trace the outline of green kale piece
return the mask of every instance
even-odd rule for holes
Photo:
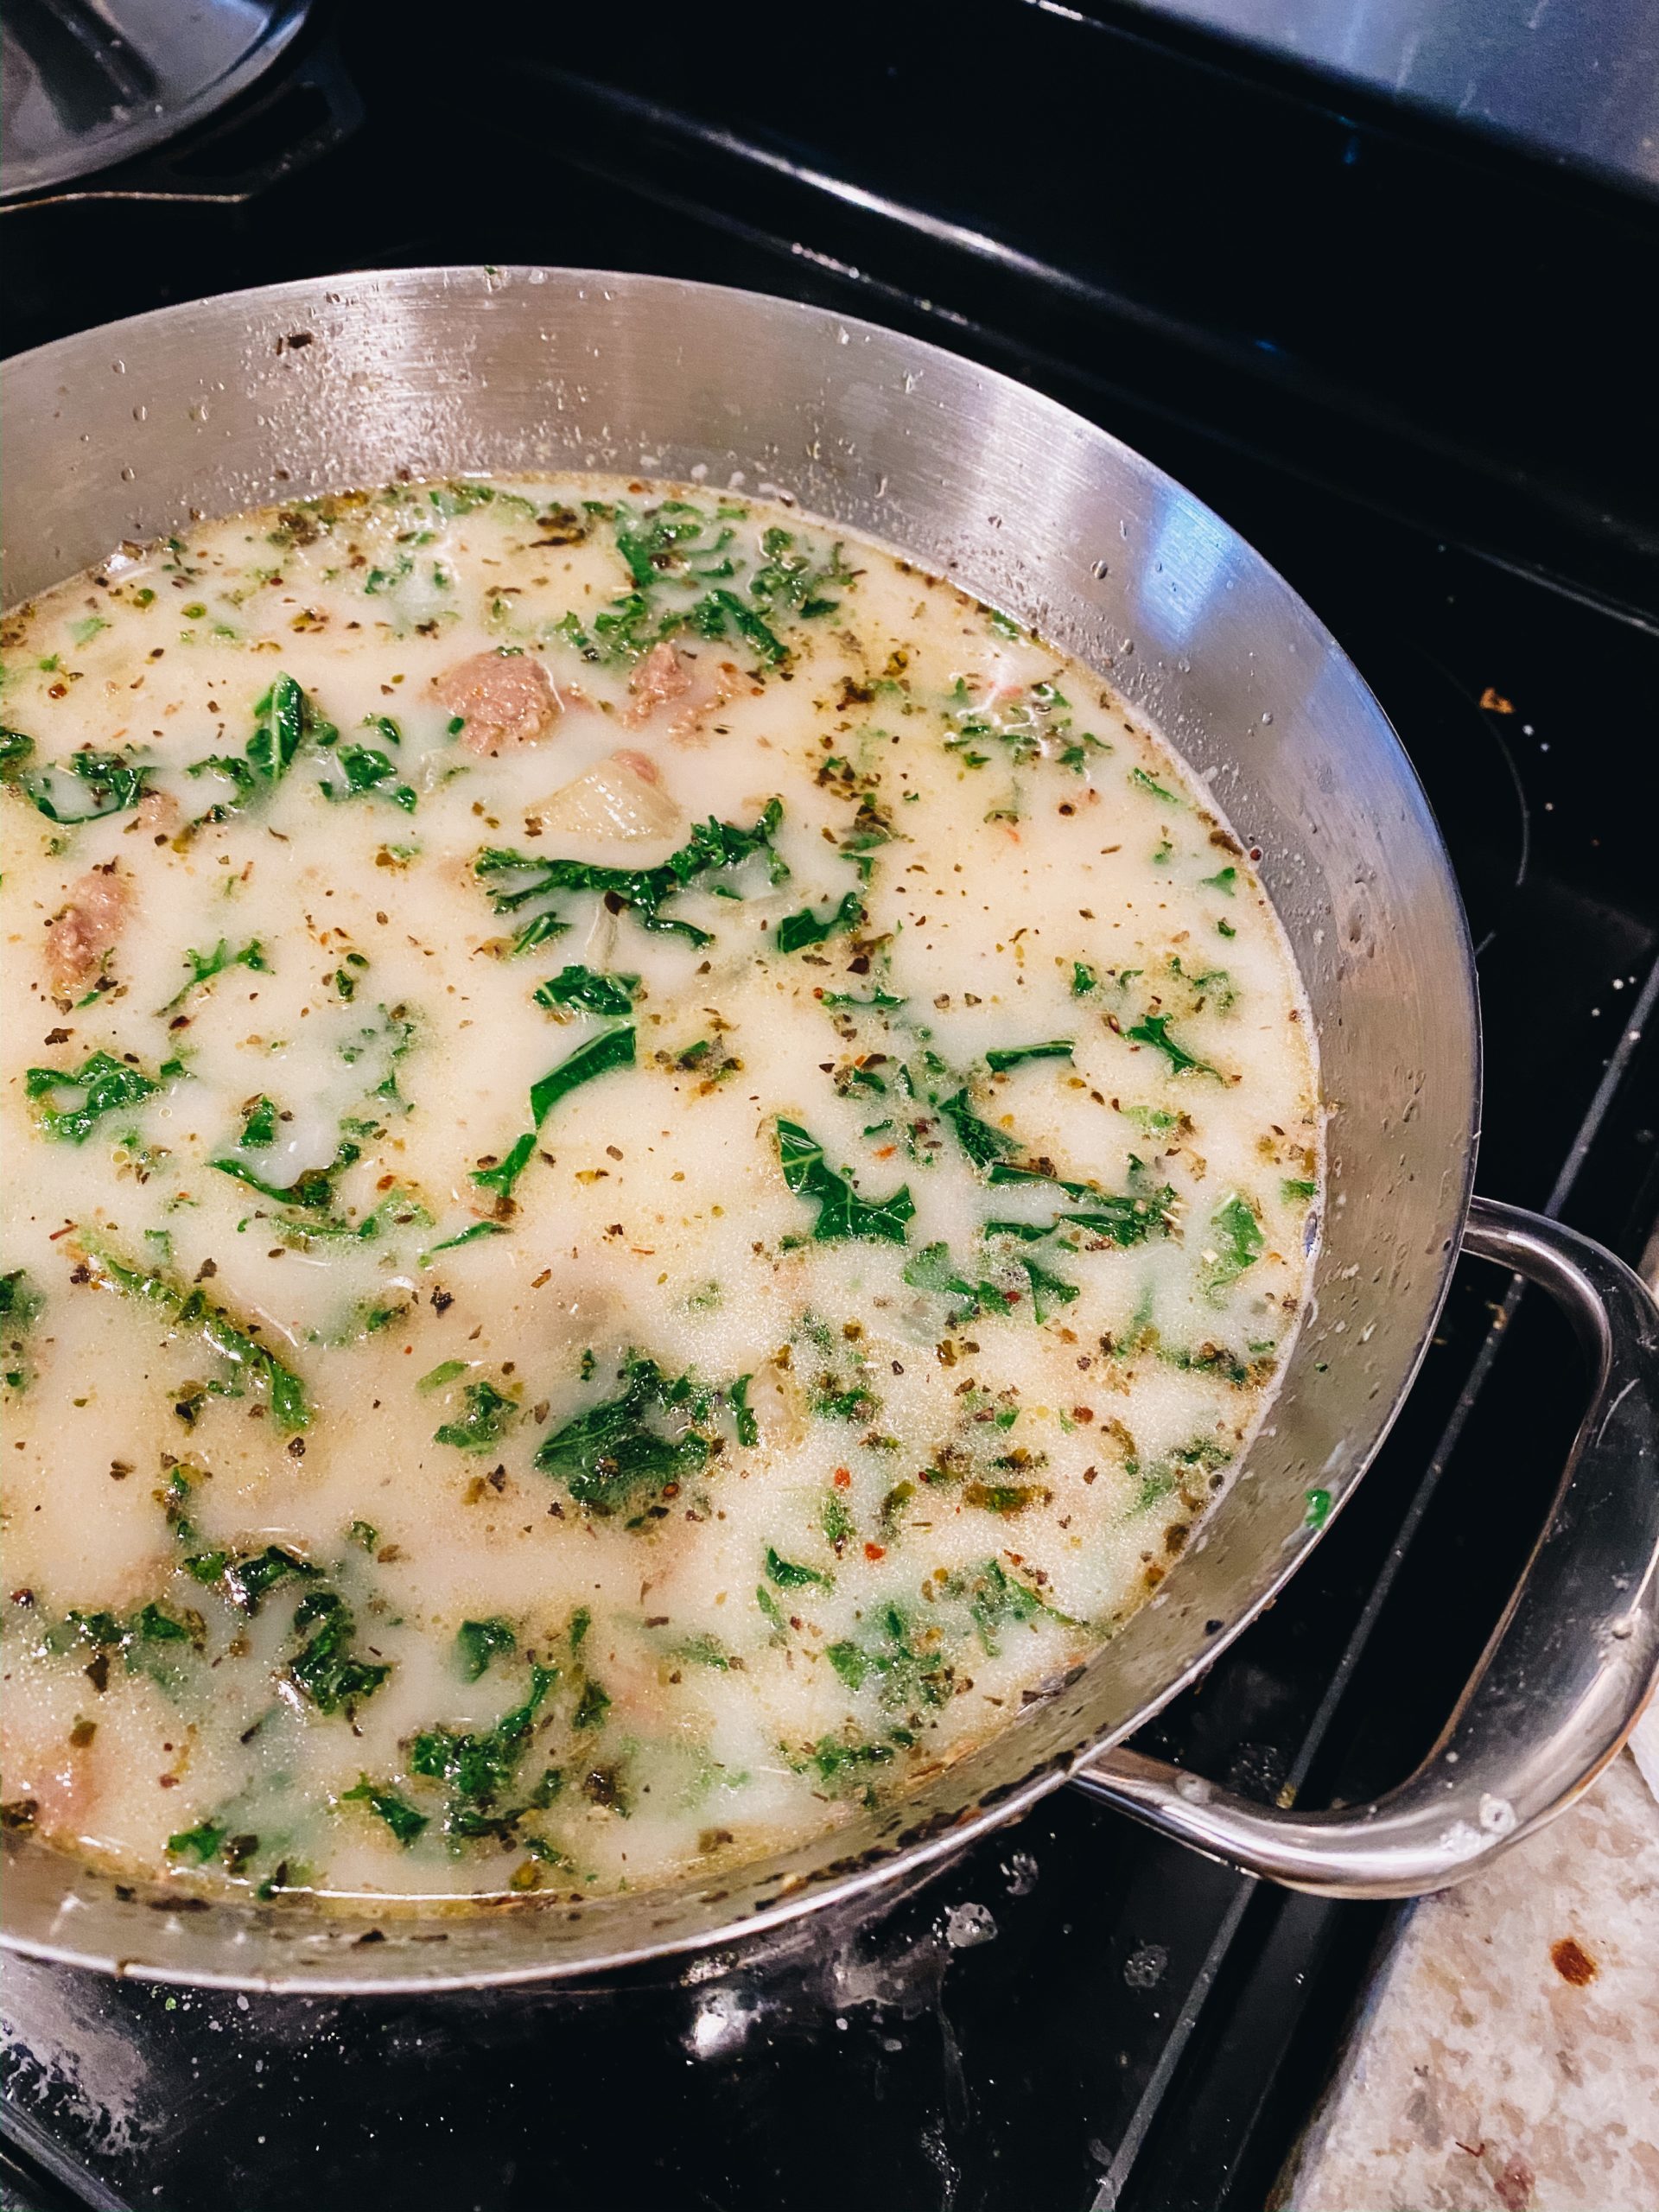
[[[196,988],[232,968],[240,966],[261,973],[270,973],[260,941],[253,939],[236,951],[232,951],[226,940],[221,938],[211,951],[204,954],[189,948],[183,956],[189,976],[182,987],[163,1007],[156,1010],[158,1015],[167,1015],[184,1001]]]
[[[855,1010],[899,1010],[909,1003],[907,997],[893,995],[879,984],[865,997],[842,994],[825,993],[819,1003],[826,1007]]]
[[[510,1654],[517,1649],[516,1635],[510,1623],[498,1616],[481,1621],[464,1620],[455,1635],[456,1661],[463,1680],[470,1682],[480,1679],[496,1656]]]
[[[965,1600],[982,1649],[990,1657],[999,1656],[998,1633],[1010,1623],[1031,1624],[1044,1618],[1073,1628],[1081,1624],[1052,1605],[1027,1585],[1008,1573],[995,1557],[976,1569],[951,1572],[939,1579],[945,1595]]]
[[[223,1550],[196,1554],[185,1560],[185,1569],[196,1581],[210,1586],[220,1586],[232,1603],[251,1616],[257,1614],[267,1594],[289,1580],[310,1580],[320,1578],[322,1570],[283,1547],[272,1544],[257,1552],[233,1553]]]
[[[1079,1295],[1078,1287],[1043,1269],[1033,1260],[1022,1256],[1019,1263],[1028,1278],[1034,1318],[1039,1325],[1045,1324],[1056,1306],[1070,1304]]]
[[[1188,1071],[1211,1075],[1219,1073],[1213,1066],[1198,1059],[1168,1034],[1169,1016],[1149,1014],[1123,1032],[1126,1040],[1149,1046],[1164,1055],[1169,1061],[1171,1074],[1177,1075]]]
[[[821,918],[810,907],[781,919],[777,925],[776,941],[779,950],[787,955],[809,945],[823,943],[836,935],[855,929],[864,918],[865,908],[858,894],[849,892],[828,914]]]
[[[1212,1301],[1219,1304],[1223,1293],[1260,1258],[1266,1248],[1262,1228],[1253,1203],[1236,1192],[1230,1196],[1212,1216],[1211,1226],[1217,1249],[1215,1258],[1205,1266],[1204,1282]]]
[[[391,1672],[390,1664],[359,1658],[351,1649],[355,1635],[355,1622],[344,1600],[334,1592],[318,1589],[302,1599],[293,1618],[296,1634],[314,1626],[316,1630],[287,1666],[287,1678],[317,1710],[327,1716],[374,1694]]]
[[[363,1777],[356,1786],[341,1793],[339,1802],[363,1802],[388,1827],[399,1845],[407,1850],[429,1824],[429,1821],[396,1790]]]
[[[35,740],[30,736],[9,728],[0,727],[0,783],[10,784],[18,781],[24,768],[34,755],[36,748]]]
[[[204,1865],[217,1857],[227,1832],[222,1826],[205,1821],[189,1829],[172,1834],[167,1839],[166,1850],[169,1856],[194,1859],[197,1865]]]
[[[963,1152],[974,1166],[982,1169],[991,1168],[994,1163],[1020,1148],[1015,1140],[975,1115],[965,1087],[939,1104],[939,1110],[949,1122]]]
[[[953,1300],[964,1301],[960,1310],[950,1316],[952,1325],[983,1312],[1001,1317],[1007,1313],[1008,1299],[993,1284],[982,1280],[976,1283],[969,1281],[957,1269],[946,1244],[941,1242],[923,1248],[905,1267],[902,1279],[912,1287]]]
[[[30,1067],[25,1073],[25,1089],[29,1097],[41,1101],[36,1120],[42,1134],[54,1141],[82,1144],[107,1114],[136,1106],[159,1090],[159,1082],[101,1050],[93,1053],[74,1071]],[[50,1103],[54,1092],[77,1090],[82,1094],[77,1103],[61,1108]]]
[[[506,1154],[493,1166],[473,1171],[470,1179],[476,1185],[494,1191],[504,1198],[510,1197],[518,1179],[534,1154],[537,1141],[535,1132],[526,1132],[518,1138]]]
[[[530,1100],[532,1121],[537,1130],[555,1105],[580,1085],[606,1073],[634,1064],[636,1033],[632,1024],[603,1031],[581,1046],[532,1086]]]
[[[712,1440],[696,1423],[696,1404],[683,1379],[671,1383],[654,1361],[630,1355],[620,1370],[621,1393],[587,1409],[543,1440],[534,1458],[537,1469],[563,1481],[575,1503],[595,1514],[610,1515],[699,1472],[711,1457]],[[690,1405],[694,1424],[677,1434],[665,1434],[653,1423],[679,1407]]]
[[[835,1586],[835,1579],[832,1573],[782,1558],[773,1548],[768,1547],[766,1555],[766,1571],[768,1578],[777,1587],[789,1589],[812,1586],[830,1590]]]
[[[418,798],[410,785],[395,781],[398,771],[387,754],[377,749],[354,745],[341,746],[335,755],[345,780],[340,787],[325,779],[321,786],[326,798],[336,802],[378,792],[408,813],[416,810]]]
[[[338,728],[323,719],[296,679],[280,671],[253,709],[255,726],[242,756],[211,756],[190,765],[187,772],[194,777],[211,771],[226,776],[236,785],[235,798],[213,805],[192,828],[224,822],[271,789],[286,776],[304,741],[326,748],[337,741]]]
[[[244,1377],[264,1391],[277,1427],[290,1433],[308,1427],[312,1415],[302,1379],[224,1308],[212,1302],[199,1285],[187,1288],[162,1274],[132,1266],[107,1249],[87,1241],[84,1246],[92,1281],[154,1307],[181,1333],[196,1335],[206,1347],[237,1368]]]
[[[1023,1046],[993,1049],[986,1053],[987,1064],[993,1072],[1004,1072],[1026,1062],[1054,1058],[1071,1059],[1074,1048],[1074,1039],[1054,1039]]]
[[[411,1774],[448,1784],[453,1796],[446,1827],[461,1834],[490,1832],[487,1825],[477,1826],[478,1816],[492,1813],[512,1787],[527,1751],[537,1713],[558,1679],[558,1669],[533,1663],[527,1695],[489,1731],[463,1732],[440,1726],[416,1734],[410,1748],[409,1768]]]
[[[558,976],[540,985],[533,994],[536,1002],[550,1009],[572,1006],[597,1015],[623,1020],[630,1014],[641,978],[635,974],[601,974],[578,963],[564,967]]]
[[[89,749],[77,752],[49,765],[26,788],[36,809],[53,823],[66,827],[137,809],[147,794],[149,779],[155,772],[152,765],[137,765],[130,753],[106,753]],[[54,798],[50,779],[58,772],[73,777],[83,786],[86,804],[74,810],[64,811]]]
[[[822,1145],[798,1123],[779,1117],[775,1124],[784,1179],[791,1193],[817,1204],[818,1211],[811,1234],[815,1242],[855,1239],[906,1243],[906,1226],[916,1209],[906,1185],[884,1202],[872,1203],[861,1198],[849,1182],[827,1167]]]
[[[660,912],[666,901],[705,874],[732,869],[755,853],[767,854],[773,882],[784,880],[788,870],[771,843],[782,818],[782,803],[774,798],[750,829],[710,818],[694,825],[686,844],[654,868],[629,869],[569,860],[544,860],[505,849],[486,848],[474,861],[474,874],[480,881],[523,874],[534,879],[513,889],[494,891],[492,902],[497,913],[516,912],[531,902],[560,891],[595,892],[632,911],[647,931],[679,934],[698,947],[713,942],[710,933]],[[565,926],[550,915],[535,918],[556,929]],[[522,934],[514,952],[524,950],[531,940]]]
[[[429,1265],[442,1253],[465,1247],[483,1239],[507,1233],[502,1224],[489,1220],[480,1220],[473,1223],[453,1236],[441,1241],[421,1253],[419,1264],[423,1268]]]
[[[516,1404],[486,1379],[468,1383],[463,1392],[467,1410],[461,1421],[444,1424],[435,1433],[434,1441],[471,1453],[485,1452],[497,1446],[518,1411]]]
[[[1173,805],[1183,806],[1185,803],[1178,794],[1158,783],[1147,771],[1138,766],[1128,771],[1128,779],[1132,786]]]
[[[871,1679],[877,1684],[880,1704],[891,1713],[915,1713],[922,1707],[938,1708],[948,1703],[953,1693],[953,1673],[936,1640],[917,1629],[902,1606],[891,1601],[878,1610],[874,1634],[857,1642],[848,1638],[828,1647],[825,1655],[847,1688],[856,1690]]]

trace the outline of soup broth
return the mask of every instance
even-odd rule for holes
[[[7,1819],[112,1868],[212,1888],[369,1898],[614,1891],[741,1859],[829,1826],[962,1756],[1097,1649],[1170,1572],[1249,1442],[1296,1327],[1320,1180],[1313,1039],[1287,944],[1239,841],[1143,719],[1093,672],[893,552],[746,496],[604,479],[399,484],[228,518],[115,556],[7,618],[3,698],[5,1128],[3,1762]]]

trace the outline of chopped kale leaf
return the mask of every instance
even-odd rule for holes
[[[24,1076],[27,1096],[40,1101],[36,1121],[42,1134],[54,1141],[83,1144],[105,1115],[136,1106],[159,1090],[158,1081],[100,1050],[89,1057],[77,1071],[29,1068]],[[54,1093],[78,1090],[81,1095],[78,1103],[60,1107],[51,1103]]]
[[[226,939],[220,938],[211,952],[204,953],[188,949],[183,957],[189,975],[182,988],[156,1013],[165,1015],[179,1007],[198,986],[238,965],[263,974],[270,972],[260,942],[256,938],[232,952]]]
[[[849,1181],[827,1167],[822,1146],[801,1126],[779,1116],[775,1126],[785,1180],[791,1193],[817,1204],[819,1211],[811,1233],[815,1242],[859,1239],[905,1243],[907,1233],[906,1226],[916,1211],[906,1185],[885,1202],[873,1203],[861,1199]]]
[[[327,1716],[374,1694],[391,1672],[390,1663],[363,1660],[351,1649],[356,1635],[355,1621],[344,1600],[330,1590],[315,1590],[302,1600],[293,1619],[296,1634],[314,1627],[315,1630],[289,1663],[286,1678],[320,1712]]]
[[[1149,1014],[1122,1033],[1128,1041],[1150,1046],[1168,1058],[1172,1075],[1190,1071],[1214,1075],[1218,1072],[1214,1067],[1200,1060],[1168,1035],[1168,1016]]]
[[[497,1192],[503,1198],[510,1197],[518,1179],[534,1154],[537,1141],[535,1132],[527,1132],[519,1137],[506,1154],[494,1166],[473,1171],[470,1179],[477,1185]]]
[[[822,918],[810,908],[782,918],[777,925],[776,942],[780,953],[789,954],[807,946],[824,942],[835,935],[855,929],[864,918],[864,904],[856,893],[844,894],[838,906]]]
[[[661,912],[664,903],[706,874],[735,868],[753,854],[766,854],[773,882],[783,880],[788,871],[771,842],[782,817],[781,803],[774,798],[750,829],[710,818],[694,826],[686,844],[654,868],[629,869],[570,860],[543,860],[504,849],[486,848],[474,861],[474,874],[480,881],[524,875],[532,880],[492,894],[497,913],[516,912],[532,901],[561,891],[600,893],[618,907],[629,908],[647,931],[679,934],[696,946],[712,943],[710,933]],[[534,922],[548,921],[554,929],[566,926],[550,916],[537,916]],[[527,940],[522,933],[514,952],[525,949]]]
[[[325,779],[320,785],[326,798],[337,802],[378,791],[408,813],[416,808],[417,798],[411,785],[394,780],[398,772],[388,755],[377,749],[347,744],[340,747],[335,756],[345,779],[340,787]]]
[[[557,976],[540,985],[533,995],[537,1002],[547,1008],[573,1007],[601,1016],[624,1020],[630,1014],[641,978],[636,975],[597,973],[583,965],[567,965]]]
[[[474,1454],[489,1450],[498,1445],[518,1411],[516,1404],[486,1379],[467,1384],[463,1393],[467,1410],[461,1421],[444,1423],[435,1433],[434,1441]]]
[[[1222,1294],[1261,1257],[1267,1246],[1261,1223],[1252,1202],[1236,1192],[1228,1198],[1211,1217],[1211,1228],[1215,1245],[1215,1255],[1206,1262],[1205,1285],[1213,1301],[1219,1302]]]
[[[533,1085],[531,1093],[531,1117],[537,1130],[559,1101],[586,1081],[634,1063],[636,1032],[632,1025],[606,1030],[580,1047]]]
[[[982,1169],[991,1168],[995,1162],[1020,1148],[1015,1140],[975,1115],[965,1087],[939,1103],[939,1111],[950,1123],[960,1146],[974,1166]]]
[[[92,1281],[156,1308],[179,1333],[193,1335],[265,1393],[277,1427],[289,1433],[308,1427],[312,1416],[304,1385],[300,1377],[223,1308],[211,1302],[199,1285],[187,1289],[162,1274],[131,1266],[88,1240],[85,1249]]]
[[[631,1356],[622,1366],[622,1392],[579,1414],[544,1440],[534,1456],[537,1470],[562,1480],[576,1503],[596,1514],[609,1516],[658,1494],[702,1470],[711,1455],[712,1440],[694,1422],[679,1433],[665,1433],[655,1424],[689,1402],[683,1383],[671,1383],[653,1360]]]
[[[89,749],[77,752],[48,766],[27,788],[36,809],[53,823],[67,827],[137,809],[147,794],[149,779],[154,772],[153,766],[136,764],[130,753],[99,752]],[[59,799],[54,777],[69,775],[80,785],[85,804],[68,808]]]
[[[486,1238],[507,1233],[503,1225],[496,1221],[481,1220],[473,1223],[455,1235],[434,1244],[421,1254],[419,1265],[428,1267],[441,1253],[462,1248]]]
[[[354,1787],[341,1793],[340,1802],[363,1802],[386,1825],[397,1842],[404,1848],[410,1847],[429,1824],[429,1820],[397,1791],[390,1787],[372,1783],[365,1776]]]
[[[987,1052],[987,1064],[993,1072],[1000,1073],[1028,1061],[1056,1058],[1071,1059],[1074,1049],[1073,1039],[1055,1039],[1026,1046],[995,1049]]]
[[[779,1588],[790,1589],[810,1586],[829,1590],[834,1588],[834,1574],[782,1558],[773,1548],[768,1547],[766,1555],[766,1572],[771,1581]]]
[[[498,1616],[481,1621],[464,1620],[454,1637],[457,1663],[463,1680],[471,1682],[482,1677],[495,1657],[512,1653],[517,1648],[517,1637],[511,1624]]]

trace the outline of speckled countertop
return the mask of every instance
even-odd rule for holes
[[[1644,1775],[1633,1753],[1622,1754],[1577,1806],[1478,1876],[1405,1912],[1329,2090],[1273,2201],[1286,2212],[1656,2212],[1659,2189],[1659,1708],[1652,1708],[1640,1732]]]

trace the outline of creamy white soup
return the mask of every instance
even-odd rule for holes
[[[6,1821],[116,1870],[264,1897],[592,1896],[742,1860],[910,1789],[996,1732],[1103,1644],[1171,1571],[1260,1423],[1296,1325],[1320,1179],[1313,1046],[1297,975],[1245,849],[1145,722],[1093,672],[893,553],[746,496],[607,479],[404,483],[232,518],[118,554],[6,619],[0,709],[4,842],[3,1781]]]

